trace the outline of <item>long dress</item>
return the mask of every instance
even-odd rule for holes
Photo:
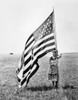
[[[58,81],[58,59],[50,59],[49,64],[50,62],[50,67],[48,75],[48,79],[52,81]]]

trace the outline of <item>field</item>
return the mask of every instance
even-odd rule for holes
[[[63,54],[59,61],[59,77],[60,75],[59,84],[59,89],[57,89],[57,90],[52,87],[51,81],[48,80],[48,76],[49,66],[49,56],[47,56],[47,55],[38,61],[40,67],[36,74],[32,77],[28,85],[28,88],[23,90],[24,91],[18,91],[17,84],[16,70],[18,66],[18,62],[20,57],[20,55],[0,55],[0,100],[78,100],[78,54],[76,53],[67,53]]]

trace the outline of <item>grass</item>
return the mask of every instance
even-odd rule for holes
[[[13,56],[8,55],[0,56],[0,100],[78,100],[78,61],[78,54],[63,54],[62,58],[59,61],[59,68],[60,78],[59,80],[60,88],[58,89],[57,90],[52,87],[51,81],[48,80],[49,63],[49,57],[46,56],[41,59],[40,59],[38,63],[39,63],[40,67],[36,74],[31,78],[27,89],[26,88],[22,91],[19,91],[17,87],[18,83],[17,84],[16,70],[18,66],[19,57],[21,56],[17,55],[13,55]]]

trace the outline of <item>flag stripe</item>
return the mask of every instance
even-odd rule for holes
[[[23,74],[23,66],[22,68],[18,74],[17,76],[20,81],[21,81]]]
[[[31,60],[31,56],[24,62],[24,66],[26,66],[27,63]]]
[[[27,45],[28,43],[31,39],[33,36],[33,35],[32,33],[26,42]]]
[[[27,73],[31,68],[31,65],[29,66],[25,69],[24,68],[23,74]]]
[[[26,82],[26,78],[25,76],[21,82],[21,85],[24,85]]]
[[[34,59],[30,61],[30,63],[27,64],[26,67],[25,66],[23,71],[25,72],[23,74],[26,74],[28,70],[28,71],[33,68],[32,67],[35,65],[38,59],[35,59],[35,62]],[[33,61],[34,61],[34,64],[33,64]],[[37,57],[36,57],[37,58]]]
[[[32,76],[36,73],[39,68],[39,64],[37,63],[35,63],[35,64],[32,68],[31,72],[27,78],[27,85],[29,81]]]
[[[25,53],[24,53],[26,57],[31,50],[35,42],[34,40],[31,44],[31,45],[28,46],[30,47],[26,47]]]
[[[34,52],[35,51],[41,47],[48,43],[50,43],[54,42],[54,36],[53,36],[51,37],[50,37],[42,41],[33,48]]]
[[[33,61],[32,59],[29,63],[24,66],[24,71],[27,72],[25,71],[32,68]],[[24,72],[24,74],[25,74],[25,73]]]
[[[34,72],[32,70],[34,69],[35,71],[34,67],[38,65],[34,64],[33,69],[30,71],[28,71],[30,72],[26,75],[25,76],[21,82],[21,85],[24,85],[25,84],[28,77],[31,71]]]
[[[47,39],[54,36],[54,33],[53,33],[46,35],[46,36],[39,40],[34,44],[34,48],[39,46],[37,46],[37,45],[44,41],[48,41],[45,39]]]
[[[39,54],[34,58],[33,65],[35,64],[36,60],[40,59],[41,58],[47,54],[47,53],[52,52],[55,48],[56,47],[46,50],[43,52]]]
[[[37,60],[39,56],[46,52],[48,53],[49,49],[51,53],[52,51],[50,50],[54,50],[56,47],[54,44],[53,46],[47,47],[41,51],[37,53],[38,54],[34,56],[34,58],[33,62],[35,62],[35,60]]]
[[[26,70],[29,66],[30,68],[30,66],[32,62],[32,60],[30,60],[30,63],[29,61],[26,65],[25,63],[24,70]]]
[[[28,43],[25,48],[25,50],[36,40],[34,39]]]
[[[48,44],[50,44],[56,41],[54,39],[52,40],[53,39],[49,40],[40,44],[40,46],[34,49],[33,52],[35,52],[42,47],[43,47]]]
[[[34,49],[38,47],[42,44],[50,40],[53,40],[54,38],[54,36],[52,36],[48,38],[46,36],[46,39],[40,41],[40,43],[34,46]]]
[[[32,36],[25,46],[25,50],[27,50],[28,47],[33,43],[35,38],[33,37],[35,36]]]
[[[48,53],[53,51],[55,48],[51,48],[53,49],[49,49],[44,52],[38,56],[38,60],[39,59],[44,56]]]
[[[25,58],[24,56],[24,62],[30,57],[32,53],[31,54],[31,50],[26,56]]]
[[[35,40],[27,49],[27,51],[26,49],[24,54],[25,62],[27,58],[32,55],[32,52],[31,51],[35,42]]]
[[[26,81],[29,74],[30,74],[31,70],[29,70],[24,76],[21,81],[21,85],[24,86],[25,85],[27,81]]]
[[[54,42],[47,44],[44,46],[38,49],[34,54],[34,56],[38,53],[42,51],[43,50],[48,47],[53,47],[51,46],[55,45],[55,42]]]
[[[19,83],[21,80],[18,76],[17,79]]]

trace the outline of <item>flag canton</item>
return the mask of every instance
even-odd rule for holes
[[[33,33],[35,40],[36,41],[37,41],[42,38],[49,34],[51,34],[53,31],[53,13],[50,14],[50,15],[39,28]]]

